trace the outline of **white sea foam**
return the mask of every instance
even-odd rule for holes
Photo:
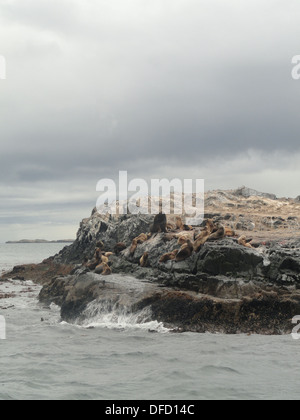
[[[171,331],[165,327],[162,323],[152,319],[151,309],[148,307],[136,312],[132,312],[130,308],[120,307],[118,303],[113,304],[108,301],[103,302],[93,301],[87,307],[80,318],[74,322],[75,325],[85,329],[94,328],[103,328],[123,330],[137,329],[155,332],[165,333]]]

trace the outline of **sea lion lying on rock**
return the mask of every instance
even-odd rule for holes
[[[130,249],[130,254],[133,255],[136,249],[138,244],[141,244],[148,240],[151,236],[151,234],[149,234],[141,233],[139,236],[133,239]]]
[[[242,235],[238,240],[238,244],[248,248],[253,248],[252,246],[248,241],[247,243],[247,239],[245,235]],[[251,238],[250,241],[252,240]]]
[[[237,235],[236,234],[235,231],[231,228],[229,227],[225,227],[225,236],[229,237],[233,237]]]
[[[189,231],[190,232],[185,231],[183,232],[181,232],[175,235],[176,238],[178,238],[178,244],[181,245],[182,245],[188,241],[188,240],[193,241],[194,239],[194,233]]]
[[[122,251],[127,248],[125,243],[121,242],[120,242],[116,244],[114,248],[114,251],[117,256],[121,251]]]
[[[181,246],[181,247],[175,258],[176,262],[182,261],[188,258],[192,255],[193,249],[193,243],[189,240],[187,240],[187,242]]]
[[[109,275],[113,272],[107,263],[101,263],[95,268],[94,272],[97,274],[105,275]]]
[[[177,254],[179,251],[180,250],[176,249],[171,252],[163,254],[159,260],[160,263],[163,263],[168,261],[169,260],[173,260],[175,259]]]
[[[167,230],[171,231],[175,230],[175,225],[174,225],[171,223],[167,223],[167,224],[166,228],[167,226]]]
[[[85,265],[91,270],[94,270],[97,266],[98,265],[102,262],[102,255],[101,250],[100,248],[96,248],[94,255],[92,260],[87,262]]]
[[[219,224],[217,226],[217,231],[211,234],[207,239],[207,241],[212,241],[220,239],[223,239],[225,236],[225,227]]]
[[[205,243],[211,234],[211,233],[210,229],[206,227],[197,237],[194,243],[193,248],[195,252],[198,252],[203,244]]]

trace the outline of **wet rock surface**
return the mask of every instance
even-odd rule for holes
[[[131,247],[133,240],[143,233],[148,233],[155,216],[147,215],[126,215],[118,217],[101,217],[94,208],[91,216],[81,222],[75,242],[63,249],[60,253],[38,265],[18,266],[4,277],[31,279],[43,285],[39,300],[49,305],[52,301],[61,307],[62,320],[73,321],[84,316],[86,308],[94,302],[99,311],[114,308],[120,311],[137,312],[148,308],[152,317],[177,331],[278,334],[291,332],[293,327],[291,319],[300,313],[300,249],[299,200],[278,198],[272,194],[259,193],[245,187],[235,191],[212,191],[205,195],[205,217],[237,231],[237,237],[229,237],[206,243],[199,250],[183,261],[177,262],[173,259],[163,263],[159,262],[162,255],[180,248],[176,232],[158,233],[142,243],[137,243],[135,249]],[[84,261],[92,260],[98,243],[103,243],[104,251],[115,253],[108,258],[112,274],[108,276],[94,273],[85,266]],[[237,239],[243,233],[251,240],[252,248],[239,245]],[[147,253],[148,257],[146,267],[140,267],[140,258]],[[193,234],[199,233],[204,225],[196,227]]]
[[[70,321],[80,317],[90,302],[95,301],[106,307],[116,305],[128,311],[138,311],[146,307],[150,308],[153,318],[178,331],[246,333],[278,334],[291,332],[292,326],[291,319],[300,312],[300,239],[289,239],[280,243],[271,241],[267,246],[258,242],[257,247],[251,249],[238,245],[235,238],[227,238],[212,242],[206,242],[198,252],[181,262],[171,261],[164,263],[159,262],[161,255],[179,248],[177,237],[165,239],[168,234],[160,233],[154,235],[144,243],[138,244],[134,253],[130,253],[130,246],[133,239],[142,232],[146,234],[154,217],[148,216],[124,216],[120,219],[102,220],[100,216],[94,213],[91,218],[84,221],[78,233],[78,239],[54,258],[56,264],[77,264],[70,275],[55,278],[45,284],[40,294],[40,300],[47,303],[54,302],[61,306],[62,319]],[[117,255],[110,256],[110,264],[113,275],[105,277],[91,272],[80,264],[83,256],[91,259],[98,241],[103,241],[106,251],[112,251],[118,242],[124,242],[127,247]],[[139,267],[140,258],[146,251],[149,255],[148,267]]]

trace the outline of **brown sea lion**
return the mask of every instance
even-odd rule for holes
[[[206,227],[197,237],[194,243],[193,248],[195,252],[198,252],[203,244],[205,243],[211,234],[210,229]]]
[[[136,249],[138,244],[136,239],[133,239],[130,249],[130,254],[133,255]]]
[[[101,262],[101,260],[93,260],[91,261],[87,264],[87,266],[92,272]]]
[[[193,249],[193,243],[189,240],[184,244],[183,244],[176,256],[175,261],[176,259],[176,262],[182,261],[188,258],[192,255]]]
[[[193,241],[194,239],[194,233],[190,231],[183,231],[181,232],[176,234],[176,236],[178,239],[178,244],[181,245],[182,245],[187,242],[187,240]]]
[[[151,236],[151,234],[148,234],[142,233],[137,237],[134,239],[136,240],[138,244],[140,244],[148,240]]]
[[[149,255],[148,252],[144,252],[143,256],[140,259],[140,266],[143,267],[147,267],[149,263],[148,259]]]
[[[180,216],[176,216],[176,229],[179,230],[184,230],[184,225]]]
[[[207,218],[206,223],[204,230],[200,232],[196,237],[195,235],[195,239],[196,241],[199,237],[203,237],[203,232],[205,231],[207,233],[211,233],[209,234],[213,233],[213,231],[215,227],[214,223],[213,223],[212,219],[208,219]]]
[[[175,225],[174,225],[171,223],[167,223],[167,227],[166,225],[167,230],[171,231],[175,229]]]
[[[108,258],[113,255],[115,254],[112,252],[105,252],[104,256]]]
[[[160,263],[163,263],[168,261],[169,260],[174,260],[176,256],[179,251],[180,250],[176,249],[171,252],[163,254],[159,260]]]
[[[148,240],[151,236],[151,234],[149,234],[141,233],[140,235],[132,240],[132,243],[130,249],[130,254],[133,255],[136,249],[138,244],[141,244]]]
[[[104,255],[101,256],[101,261],[102,263],[106,263],[106,265],[109,261],[108,257],[107,257]]]
[[[219,224],[217,226],[217,231],[211,234],[207,239],[207,241],[212,241],[220,239],[223,239],[225,236],[225,227]]]
[[[101,259],[102,255],[101,254],[101,250],[100,248],[96,248],[94,255],[92,260],[88,261],[85,265],[91,270],[94,270],[96,266],[100,264],[101,263]]]
[[[101,263],[95,268],[94,272],[98,274],[105,275],[110,275],[112,272],[111,268],[109,267],[107,263]]]
[[[252,246],[248,241],[247,243],[247,239],[245,235],[242,235],[238,240],[238,244],[248,248],[253,248]]]
[[[162,239],[164,242],[168,242],[174,240],[172,239],[177,238],[176,233],[174,233],[168,232],[168,233],[164,235]]]
[[[231,228],[229,227],[225,227],[225,236],[229,237],[233,237],[237,235],[236,234],[235,231]]]
[[[114,248],[115,255],[116,253],[117,255],[122,251],[127,248],[125,243],[121,242],[120,242],[116,244]]]
[[[215,227],[215,225],[212,219],[207,219],[206,222],[206,228],[212,233]]]
[[[94,257],[94,259],[99,260],[101,258],[101,254],[102,252],[100,248],[98,246],[95,250]]]

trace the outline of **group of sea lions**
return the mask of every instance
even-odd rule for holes
[[[177,262],[182,261],[190,257],[193,252],[198,252],[207,241],[213,241],[229,237],[237,237],[235,231],[229,227],[225,227],[219,223],[215,223],[212,219],[207,219],[204,228],[199,232],[198,227],[196,229],[189,225],[184,224],[181,217],[177,216],[174,223],[167,223],[167,218],[165,214],[160,213],[155,216],[153,224],[150,225],[150,233],[142,233],[133,239],[129,251],[130,255],[133,256],[138,245],[148,241],[154,235],[158,233],[164,233],[163,241],[172,241],[175,237],[180,248],[164,254],[160,257],[159,262],[164,263],[170,260]],[[85,266],[96,273],[104,275],[108,275],[112,273],[110,266],[109,257],[112,255],[119,255],[121,251],[127,248],[126,244],[122,242],[117,243],[114,248],[114,252],[105,252],[103,242],[99,241],[96,245],[96,249],[92,260],[86,260],[84,263]],[[149,253],[145,251],[139,261],[140,267],[147,267],[149,264]],[[253,248],[247,239],[245,235],[237,239],[238,244],[249,248]]]
[[[86,260],[84,261],[84,265],[90,270],[95,272],[95,273],[104,275],[108,275],[112,273],[112,271],[109,265],[109,257],[114,254],[111,252],[107,252],[103,251],[104,245],[102,241],[99,241],[96,245],[96,247],[94,255],[92,259],[93,260]]]

